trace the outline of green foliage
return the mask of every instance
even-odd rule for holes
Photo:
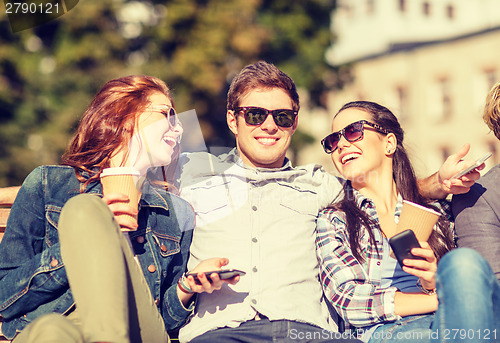
[[[167,1],[83,0],[72,10],[58,19],[38,27],[12,34],[5,11],[0,16],[0,186],[19,184],[34,167],[41,164],[56,164],[81,116],[99,88],[108,80],[129,74],[151,74],[164,80],[172,87],[178,111],[196,109],[207,145],[229,146],[235,143],[225,123],[225,98],[231,78],[245,65],[262,59],[274,63],[294,78],[298,86],[309,90],[313,101],[319,105],[326,88],[324,80],[335,72],[324,62],[324,53],[330,42],[330,13],[335,5],[333,0],[174,0]],[[311,141],[298,132],[294,143],[294,151]]]

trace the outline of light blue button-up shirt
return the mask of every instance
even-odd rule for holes
[[[213,329],[224,327],[236,327],[243,322],[254,319],[258,313],[272,320],[284,319],[308,323],[332,331],[337,331],[337,324],[332,318],[324,300],[318,273],[318,263],[315,251],[315,225],[318,211],[333,201],[341,193],[342,186],[337,178],[327,173],[317,164],[294,168],[287,159],[283,167],[274,169],[255,168],[244,165],[234,148],[230,153],[217,156],[206,153],[193,153],[181,156],[181,196],[192,204],[196,212],[196,227],[194,232],[188,269],[192,269],[202,260],[213,257],[226,257],[231,261],[227,268],[241,269],[246,272],[237,285],[224,284],[223,288],[210,294],[200,293],[195,313],[181,330],[179,339],[184,342]]]

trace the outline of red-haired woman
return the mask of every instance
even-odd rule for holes
[[[181,326],[194,307],[193,294],[220,289],[223,283],[216,274],[212,274],[212,283],[202,276],[200,284],[184,276],[194,224],[194,212],[189,204],[170,192],[166,183],[150,179],[147,174],[148,168],[169,165],[178,152],[178,144],[183,130],[176,114],[169,89],[161,80],[148,76],[129,76],[110,81],[99,91],[82,118],[76,134],[63,156],[61,166],[39,166],[26,178],[13,205],[0,248],[0,313],[4,319],[2,330],[5,336],[18,342],[41,342],[45,339],[56,342],[168,342],[168,332]],[[128,196],[112,192],[103,197],[100,176],[103,169],[110,167],[132,167],[139,172],[139,188],[142,192],[138,207],[127,205]],[[193,271],[199,272],[218,269],[229,262],[224,258],[214,258],[200,263]],[[225,282],[237,283],[238,277]],[[128,218],[118,214],[130,214]]]

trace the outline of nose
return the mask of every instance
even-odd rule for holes
[[[173,132],[176,138],[179,139],[184,131],[181,123],[180,120],[172,129]]]
[[[271,114],[268,114],[265,121],[260,126],[262,130],[269,132],[273,132],[277,131],[278,127],[275,122],[274,119]]]
[[[351,143],[346,139],[345,138],[343,134],[342,136],[341,134],[340,139],[337,145],[337,151],[341,151],[342,149],[351,145]]]

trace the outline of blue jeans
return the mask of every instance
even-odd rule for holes
[[[317,343],[321,342],[326,343],[326,342],[345,343],[349,342],[356,343],[362,342],[348,335],[350,334],[333,333],[315,326],[304,323],[286,320],[276,320],[270,321],[268,318],[260,320],[252,320],[242,323],[239,327],[233,328],[220,328],[201,335],[191,340],[191,343],[234,343],[238,342],[251,343],[267,342],[280,343],[296,343],[313,342]]]
[[[491,268],[484,258],[474,250],[466,248],[460,248],[447,253],[439,262],[436,277],[439,305],[435,315],[407,316],[398,321],[383,324],[374,331],[368,343],[397,342],[417,342],[421,343],[430,342],[495,342],[500,341],[500,285]]]

